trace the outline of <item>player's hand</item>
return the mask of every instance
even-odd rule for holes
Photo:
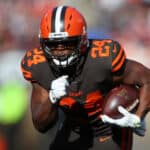
[[[141,120],[140,119],[138,116],[129,112],[124,108],[121,106],[120,107],[119,105],[118,110],[123,116],[123,117],[119,119],[115,119],[108,117],[110,116],[105,115],[101,115],[101,117],[102,121],[108,123],[120,126],[121,127],[130,127],[135,128],[140,127]]]
[[[51,85],[51,89],[49,93],[49,97],[52,103],[56,103],[62,96],[66,95],[66,86],[70,85],[69,84],[68,79],[67,81],[68,76],[67,75],[63,75],[65,76],[62,76],[52,81]]]

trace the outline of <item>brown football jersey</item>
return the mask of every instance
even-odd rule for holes
[[[89,40],[89,47],[87,50],[88,54],[81,72],[78,76],[74,78],[74,80],[70,82],[70,84],[67,88],[67,93],[59,102],[60,107],[69,112],[68,114],[72,116],[73,121],[77,121],[78,123],[79,117],[82,123],[82,118],[90,119],[91,125],[94,121],[96,117],[96,120],[101,113],[104,98],[104,95],[113,87],[112,76],[115,75],[120,75],[123,73],[126,63],[126,57],[125,52],[119,43],[110,39],[106,39],[104,40]],[[51,81],[57,78],[53,73],[50,66],[47,61],[43,53],[42,49],[32,49],[34,50],[27,51],[21,63],[21,68],[23,75],[25,79],[31,82],[35,82],[37,83],[49,91],[50,87]]]

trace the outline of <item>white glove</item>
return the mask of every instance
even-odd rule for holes
[[[117,125],[121,127],[130,127],[135,128],[140,127],[141,120],[140,119],[138,116],[129,112],[124,108],[121,106],[120,107],[119,105],[118,110],[122,115],[123,113],[123,117],[119,119],[115,119],[111,118],[106,115],[101,115],[101,118],[103,122],[109,123]]]
[[[68,76],[67,75],[63,75],[65,76],[62,76],[52,81],[51,86],[51,90],[49,92],[49,97],[52,103],[56,103],[62,96],[66,95],[66,86],[70,85],[69,84],[69,82],[67,80]]]

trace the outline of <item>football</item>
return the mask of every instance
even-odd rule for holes
[[[139,102],[139,94],[138,89],[130,85],[120,85],[116,87],[109,91],[109,92],[106,96],[104,100],[103,110],[103,114],[107,115],[112,118],[115,119],[121,118],[122,116],[122,115],[118,110],[118,106],[122,106],[130,112],[131,112],[135,113],[134,112],[138,106]]]

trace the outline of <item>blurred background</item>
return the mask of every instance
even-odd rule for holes
[[[41,1],[33,0],[0,0],[0,71],[1,69],[0,78],[0,150],[27,150],[25,149],[36,150],[47,149],[49,142],[49,133],[43,134],[38,133],[34,128],[31,121],[30,104],[30,95],[31,89],[30,84],[25,81],[22,76],[20,70],[20,61],[26,50],[39,46],[38,36],[39,28],[39,23],[45,7],[61,4],[75,6],[85,16],[88,26],[88,36],[91,38],[112,38],[120,42],[124,47],[128,57],[138,61],[150,68],[150,0],[79,0],[81,1],[73,0],[39,0]],[[133,150],[150,150],[150,115],[146,116],[147,126],[146,137],[139,137],[135,135]]]

